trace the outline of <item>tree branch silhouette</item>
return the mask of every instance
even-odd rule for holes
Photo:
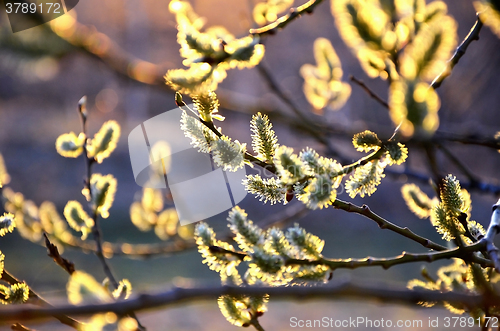
[[[452,57],[448,62],[447,67],[435,78],[431,84],[431,86],[435,89],[439,88],[445,79],[450,75],[452,71],[455,66],[466,52],[469,45],[474,41],[479,39],[479,34],[482,28],[483,24],[480,19],[478,12],[476,15],[477,19],[474,25],[471,29],[469,33],[458,47]]]
[[[261,36],[272,35],[276,33],[279,30],[283,28],[303,14],[311,14],[317,5],[321,4],[324,0],[309,0],[308,2],[300,6],[296,7],[290,9],[288,14],[283,16],[279,18],[274,22],[267,25],[263,27],[254,29],[250,29],[250,34]]]

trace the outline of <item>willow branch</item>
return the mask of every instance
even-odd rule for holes
[[[495,139],[489,136],[484,136],[478,133],[465,135],[439,131],[437,131],[431,141],[434,142],[450,141],[459,143],[467,145],[474,145],[488,147],[496,150],[500,150],[500,140]]]
[[[454,258],[459,258],[469,262],[473,252],[481,251],[485,247],[486,243],[484,242],[479,242],[469,246],[457,247],[443,251],[422,253],[412,253],[404,252],[399,256],[388,258],[380,258],[368,257],[361,259],[335,259],[321,258],[314,260],[289,259],[285,260],[285,265],[324,265],[329,267],[333,270],[338,269],[353,269],[363,267],[381,266],[382,268],[387,269],[393,266],[407,263],[420,262],[426,262],[430,263],[438,260]],[[490,260],[489,262],[482,265],[488,267],[493,265]]]
[[[114,289],[118,288],[118,284],[104,256],[102,246],[102,238],[100,229],[99,218],[97,211],[97,206],[93,206],[89,203],[91,210],[92,208],[91,217],[93,221],[93,225],[91,230],[96,246],[95,254],[98,258],[105,274],[108,278]],[[95,162],[94,158],[89,157],[87,153],[87,139],[85,139],[83,146],[84,153],[83,153],[85,165],[85,174],[84,185],[90,197],[92,193],[90,181],[92,173],[92,166]],[[87,135],[86,125],[87,121],[86,100],[86,96],[85,99],[82,98],[79,103],[79,112],[81,120],[83,134]]]
[[[450,161],[457,166],[458,169],[467,177],[469,181],[469,185],[476,186],[479,181],[477,177],[463,164],[461,160],[457,158],[454,154],[443,145],[441,144],[436,145]]]
[[[273,173],[277,172],[276,171],[276,169],[273,164],[269,164],[261,160],[247,152],[246,153],[245,151],[244,158],[252,163],[257,165]],[[222,133],[217,129],[213,123],[214,122],[207,122],[200,118],[202,117],[197,117],[198,120],[218,136],[216,137],[222,137]],[[185,103],[182,105],[188,108],[186,104]]]
[[[154,244],[141,244],[119,243],[114,243],[103,241],[101,249],[104,255],[108,257],[113,256],[123,256],[146,259],[151,257],[163,255],[164,256],[183,251],[196,247],[194,240],[186,240],[176,239],[176,240]],[[62,245],[73,248],[95,253],[97,249],[95,243],[83,241],[76,238],[72,238],[69,240],[62,241],[61,239],[56,238]]]
[[[374,92],[362,81],[357,79],[357,78],[352,75],[350,75],[350,80],[357,84],[358,85],[372,98],[380,104],[387,109],[390,109],[389,104]]]
[[[275,34],[278,30],[283,28],[303,14],[311,14],[317,5],[323,2],[323,0],[311,0],[306,3],[298,7],[291,8],[288,14],[279,18],[274,22],[263,27],[255,29],[250,29],[250,34],[255,35],[262,36]]]
[[[48,252],[48,256],[52,258],[57,265],[58,265],[70,275],[74,274],[75,268],[74,263],[66,259],[61,256],[58,249],[55,245],[51,243],[46,233],[44,231],[43,235],[45,240],[45,245],[47,248]]]
[[[16,323],[11,326],[11,330],[18,331],[34,331],[36,330],[30,329],[28,328],[19,323]]]
[[[81,323],[65,314],[49,314],[48,316],[54,317],[62,323],[73,328],[78,330],[82,327],[82,323]],[[29,296],[28,303],[32,303],[39,306],[47,308],[52,308],[53,306],[51,305],[38,294],[29,287]],[[22,282],[16,278],[6,270],[4,269],[0,279],[12,285],[17,284]],[[16,320],[12,320],[13,323]]]
[[[412,290],[402,287],[379,283],[364,282],[361,284],[350,281],[340,281],[326,286],[306,287],[295,286],[291,287],[265,287],[251,286],[245,287],[227,286],[183,288],[177,287],[167,291],[153,294],[140,294],[128,300],[110,303],[90,304],[75,306],[69,305],[50,308],[30,308],[22,306],[4,307],[0,308],[0,324],[18,320],[39,320],[56,314],[87,315],[103,312],[113,312],[122,316],[130,312],[189,303],[194,301],[215,299],[222,295],[244,295],[259,296],[267,294],[276,299],[297,299],[301,301],[316,299],[336,300],[340,299],[353,298],[372,301],[408,304],[416,304],[420,302],[448,302],[460,304],[472,310],[473,308],[500,304],[500,297],[495,295],[484,295],[466,294],[455,292],[446,292],[419,290]]]
[[[484,23],[481,22],[479,14],[476,14],[477,19],[474,25],[471,29],[469,33],[458,47],[453,55],[447,64],[447,67],[435,78],[431,84],[431,86],[435,89],[439,88],[444,80],[450,75],[455,65],[459,62],[461,58],[466,52],[469,45],[474,41],[479,39],[479,34]]]
[[[419,243],[425,247],[437,250],[446,250],[446,247],[437,244],[426,238],[417,235],[407,228],[402,228],[394,224],[393,224],[372,212],[368,206],[359,207],[349,203],[336,199],[333,203],[333,207],[350,212],[355,212],[375,221],[381,229],[388,229],[402,235]],[[352,164],[343,167],[339,174],[346,174],[353,171],[357,168],[373,160],[382,156],[385,151],[383,147],[377,151],[363,158]],[[260,160],[259,166],[264,163],[264,167],[272,173],[276,174],[276,169],[270,168],[268,164]],[[213,124],[209,126],[206,122],[200,119],[200,121],[213,131],[220,134]]]
[[[333,203],[333,207],[344,210],[344,211],[356,213],[366,217],[374,221],[378,224],[381,229],[387,229],[394,232],[399,234],[416,242],[420,244],[426,248],[432,249],[438,251],[443,251],[448,249],[444,246],[440,245],[424,237],[420,236],[416,234],[406,227],[401,227],[390,222],[378,215],[373,212],[366,204],[361,207],[357,206],[349,202],[345,202],[341,200],[337,199]]]
[[[112,285],[113,289],[117,289],[119,285],[103,253],[103,242],[100,228],[99,217],[97,209],[98,207],[89,202],[89,205],[92,211],[91,216],[93,221],[93,225],[91,230],[96,246],[95,254],[98,258],[102,266],[104,272]],[[92,193],[90,181],[91,181],[92,169],[95,159],[88,156],[87,149],[88,140],[85,138],[83,146],[86,175],[84,182],[85,188],[87,190],[89,197]],[[83,134],[87,135],[86,125],[87,121],[86,96],[79,101],[79,112],[81,120]],[[135,319],[138,325],[138,330],[147,330],[140,322],[134,312],[130,312],[129,316]]]
[[[374,152],[366,156],[351,164],[344,166],[342,170],[337,173],[334,177],[337,176],[347,174],[364,165],[371,161],[381,158],[386,151],[385,147],[383,145],[381,148]],[[244,155],[245,159],[274,174],[277,174],[277,170],[274,164],[269,164],[264,161],[260,160],[246,151]],[[198,120],[213,132],[219,137],[223,136],[222,135],[215,126],[212,122],[207,122],[203,120],[197,115],[195,115]],[[190,110],[192,110],[183,102],[177,105],[181,107],[185,107]]]
[[[354,269],[362,267],[368,267],[381,266],[384,270],[396,265],[418,262],[426,262],[430,263],[438,260],[454,258],[459,258],[465,261],[471,261],[472,253],[482,251],[487,245],[487,241],[479,241],[472,245],[452,248],[442,251],[422,253],[410,253],[406,252],[394,257],[382,258],[368,257],[360,259],[334,259],[322,257],[315,259],[305,259],[285,258],[284,265],[307,265],[312,266],[321,265],[328,266],[331,270],[340,269]],[[218,246],[210,246],[209,251],[215,254],[225,254],[230,255],[242,261],[250,254],[243,252],[230,250],[222,248]],[[494,265],[491,261],[485,260],[482,264],[483,267],[490,267]]]
[[[118,243],[103,242],[102,248],[104,256],[122,256],[138,258],[151,258],[155,256],[166,255],[177,253],[196,248],[197,246],[195,240],[186,240],[176,239],[178,240],[163,243],[153,244],[140,244]],[[266,229],[272,226],[276,226],[281,225],[301,217],[310,211],[303,203],[297,203],[289,206],[280,212],[272,214],[256,223],[261,228]],[[95,253],[96,249],[95,243],[90,243],[74,238],[68,241],[62,241],[58,238],[55,239],[63,245]],[[232,232],[220,238],[223,240],[231,240],[233,236]]]

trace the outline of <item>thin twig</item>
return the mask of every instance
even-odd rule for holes
[[[103,244],[100,227],[98,211],[97,210],[98,206],[92,206],[92,203],[89,203],[91,210],[92,208],[91,217],[93,221],[93,225],[91,230],[96,246],[95,254],[101,263],[104,272],[112,285],[113,289],[117,289],[119,285],[103,253],[102,242]],[[83,145],[86,176],[84,180],[84,185],[90,200],[92,192],[91,185],[92,166],[95,162],[94,158],[88,156],[87,147],[88,139],[86,138]],[[79,102],[79,111],[82,127],[82,133],[87,136],[86,124],[87,122],[86,95]],[[134,312],[130,312],[129,315],[136,320],[139,330],[147,330],[140,322]]]
[[[75,268],[74,263],[66,259],[61,256],[58,249],[55,245],[51,243],[46,233],[44,231],[45,244],[47,248],[49,257],[53,258],[54,262],[57,264],[70,275],[74,274]]]
[[[491,136],[484,136],[478,133],[465,135],[458,134],[440,131],[437,131],[431,140],[433,142],[451,141],[467,145],[475,145],[487,147],[497,150],[500,150],[500,140],[496,139]]]
[[[435,190],[436,188],[436,193],[439,198],[440,194],[440,186],[442,182],[442,176],[438,166],[438,163],[436,159],[435,146],[425,141],[422,145],[423,148],[428,161],[428,165],[432,174],[434,183],[436,183]]]
[[[398,287],[386,284],[365,282],[361,284],[350,281],[340,281],[326,286],[306,287],[299,286],[287,287],[268,287],[250,286],[246,287],[230,286],[179,288],[179,287],[163,292],[152,294],[140,294],[128,300],[109,303],[91,304],[76,306],[70,305],[51,308],[29,308],[24,306],[0,308],[0,323],[6,323],[19,320],[24,321],[41,319],[56,314],[87,315],[103,312],[112,312],[121,315],[136,311],[188,303],[201,300],[214,299],[222,295],[242,295],[259,296],[267,294],[277,299],[293,298],[301,300],[322,299],[335,300],[349,298],[354,298],[366,300],[410,304],[415,304],[419,302],[448,302],[460,304],[472,310],[477,307],[496,305],[500,305],[500,297],[495,295],[486,296],[482,295],[422,290],[410,290],[404,287]]]
[[[351,81],[352,81],[361,87],[365,92],[369,94],[369,96],[375,100],[380,104],[387,109],[391,109],[390,108],[389,104],[374,92],[362,81],[357,79],[355,76],[351,75],[349,77]]]
[[[454,154],[443,145],[441,144],[437,144],[437,146],[451,162],[455,164],[462,173],[467,177],[469,181],[469,185],[474,186],[480,181],[477,178]]]
[[[438,251],[443,251],[448,249],[444,246],[440,245],[424,237],[419,236],[413,232],[407,227],[403,228],[388,221],[382,217],[374,213],[366,204],[361,207],[357,206],[349,202],[345,202],[341,200],[337,199],[333,203],[333,207],[344,210],[344,211],[356,213],[366,217],[374,221],[378,224],[381,229],[387,229],[394,232],[399,234],[416,242],[420,244],[426,248],[432,249]]]
[[[323,2],[323,0],[311,0],[306,3],[298,7],[291,8],[288,14],[279,18],[274,22],[263,27],[255,29],[250,29],[250,34],[261,36],[270,35],[275,34],[278,30],[283,28],[304,13],[311,14],[317,5]]]
[[[217,129],[212,121],[209,122],[205,121],[181,99],[176,101],[176,105],[185,111],[188,111],[189,116],[192,116],[198,120],[204,125],[208,128],[219,138],[223,136],[221,132]],[[261,160],[247,152],[244,153],[244,158],[252,163],[257,165],[262,168],[274,173],[276,172],[276,168],[273,164],[269,164]]]
[[[101,263],[105,274],[111,283],[114,289],[118,288],[118,284],[104,256],[102,246],[102,240],[97,210],[97,206],[89,205],[92,210],[91,215],[93,221],[92,232],[96,246],[95,254]],[[94,158],[88,156],[87,149],[88,139],[86,138],[84,141],[83,147],[84,153],[83,153],[85,165],[85,172],[84,185],[89,197],[92,193],[91,184],[92,166],[95,162]],[[86,95],[79,102],[79,112],[81,120],[82,129],[82,133],[87,136],[87,124]]]
[[[480,18],[479,14],[476,14],[477,19],[474,25],[471,29],[469,33],[458,47],[453,55],[449,61],[448,60],[447,66],[433,81],[430,86],[436,89],[440,87],[442,83],[451,73],[454,67],[465,53],[469,45],[475,40],[479,40],[479,34],[483,25]]]

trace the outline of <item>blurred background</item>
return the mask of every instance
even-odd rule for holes
[[[111,242],[148,243],[161,242],[152,232],[141,232],[130,222],[129,207],[141,189],[134,181],[127,146],[127,137],[130,131],[145,120],[175,107],[173,92],[163,85],[162,77],[168,69],[183,68],[176,37],[175,18],[168,10],[168,1],[140,0],[82,0],[70,13],[55,20],[53,26],[66,40],[60,38],[44,25],[13,34],[4,11],[0,11],[0,149],[12,179],[9,186],[37,204],[47,200],[54,202],[61,214],[68,199],[84,202],[81,192],[84,169],[83,160],[62,158],[55,150],[55,140],[62,133],[81,130],[76,104],[83,95],[88,96],[89,134],[94,134],[106,120],[114,119],[122,126],[122,134],[116,151],[100,165],[95,166],[95,172],[112,173],[118,179],[118,191],[108,219],[102,221],[103,238]],[[265,39],[266,52],[263,64],[304,115],[353,133],[369,129],[388,139],[394,130],[387,111],[352,82],[352,95],[346,105],[337,112],[325,110],[321,118],[313,113],[302,92],[302,79],[298,71],[304,63],[314,63],[313,41],[321,36],[331,41],[341,60],[346,82],[350,74],[362,80],[386,100],[388,82],[369,79],[360,68],[359,63],[340,39],[326,0],[314,13],[300,18],[275,35]],[[479,41],[474,42],[438,92],[442,101],[439,131],[460,134],[475,134],[492,137],[500,130],[499,104],[500,40],[484,27]],[[280,142],[299,150],[309,145],[323,154],[324,147],[297,126],[296,116],[270,89],[256,68],[245,70],[231,70],[217,92],[221,101],[221,114],[227,118],[222,124],[225,135],[251,145],[249,123],[252,114],[259,110],[270,114]],[[333,258],[394,257],[403,251],[424,252],[424,247],[390,232],[380,230],[374,222],[360,216],[329,208],[291,219],[326,241],[324,256]],[[363,316],[375,319],[428,319],[453,315],[442,308],[429,309],[350,301],[277,302],[271,298],[269,310],[260,320],[266,330],[290,330],[290,317],[313,319],[326,316],[338,319]],[[117,277],[131,280],[135,292],[166,289],[175,284],[188,284],[192,282],[218,282],[218,275],[208,269],[194,248],[185,252],[143,260],[114,257],[109,261]],[[16,232],[0,239],[0,250],[6,255],[5,268],[53,303],[65,303],[67,274],[47,257],[45,248],[24,239]],[[237,330],[224,319],[214,300],[139,314],[140,320],[150,330]],[[408,210],[400,193],[402,184],[413,181],[412,177],[388,175],[372,197],[353,200],[358,205],[366,203],[377,213],[389,220],[442,244],[441,239],[427,220],[420,220]],[[207,26],[222,25],[236,36],[244,36],[252,26],[251,10],[256,0],[194,0],[190,3],[198,14],[207,18]],[[445,145],[483,182],[499,186],[500,157],[496,151],[486,147],[449,142]],[[400,285],[420,275],[421,263],[399,265],[386,270],[377,267],[336,271],[333,278],[346,276],[357,279],[393,281]],[[448,1],[449,12],[457,20],[459,41],[466,36],[476,19],[472,1]],[[495,194],[472,190],[472,218],[487,227]],[[286,206],[268,206],[249,195],[240,204],[255,222],[294,206],[297,200]],[[63,255],[100,281],[105,277],[95,255],[68,248]],[[427,177],[432,177],[422,150],[410,144],[409,159],[404,166]],[[333,145],[351,162],[363,156],[352,148],[350,135],[334,134],[329,137]],[[438,152],[437,161],[443,174],[452,173],[465,182],[469,179],[442,154]],[[225,232],[227,212],[208,219],[210,226]],[[58,322],[31,326],[38,330],[66,330]],[[427,194],[434,195],[426,180],[417,182]],[[427,265],[431,273],[450,261]],[[79,27],[73,34],[66,28],[75,24]],[[339,199],[352,201],[346,193],[340,193]]]

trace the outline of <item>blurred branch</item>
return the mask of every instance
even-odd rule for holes
[[[458,47],[450,60],[448,61],[447,66],[433,81],[430,86],[436,89],[440,87],[442,83],[451,73],[455,65],[459,62],[461,58],[466,52],[469,45],[474,41],[479,39],[479,34],[483,25],[481,21],[478,12],[476,15],[477,19],[474,25],[471,29],[469,33]]]
[[[311,0],[306,3],[300,6],[296,7],[290,9],[288,14],[279,18],[274,22],[260,28],[254,29],[250,29],[250,34],[256,35],[260,36],[271,35],[275,34],[278,30],[283,28],[291,22],[300,16],[305,13],[310,14],[312,13],[316,6],[323,2],[323,0]]]
[[[196,248],[197,246],[194,240],[188,240],[177,239],[174,241],[156,244],[141,244],[115,243],[103,242],[102,248],[104,256],[124,256],[138,258],[150,258],[156,256],[172,254]],[[289,206],[280,212],[272,214],[258,222],[254,222],[261,228],[266,229],[272,226],[281,225],[304,216],[309,210],[303,203],[297,203]],[[85,251],[95,252],[96,248],[95,243],[90,243],[73,238],[74,240],[62,242],[60,239],[56,239],[63,245],[81,249]],[[232,232],[220,238],[226,241],[231,240],[233,236]]]
[[[67,325],[75,329],[80,330],[82,324],[76,320],[70,317],[66,316],[66,314],[50,314],[47,316],[51,316],[59,320],[63,324]],[[51,305],[29,287],[29,297],[28,302],[39,306],[49,308],[54,307]],[[4,269],[0,279],[12,285],[17,284],[22,282],[17,279],[6,270]],[[11,321],[16,321],[15,319]],[[0,321],[2,320],[0,317]]]
[[[56,22],[50,22],[45,24],[48,20],[41,14],[36,12],[29,15],[33,19],[41,26],[39,27],[53,33],[74,47],[93,57],[98,59],[104,63],[111,69],[121,75],[140,83],[150,85],[156,85],[167,91],[172,91],[165,83],[164,76],[166,69],[158,65],[139,59],[126,51],[106,35],[98,31],[95,27],[82,24],[75,20],[66,25],[58,26]],[[20,3],[25,3],[29,5],[32,2],[25,0],[19,0]]]
[[[468,145],[475,145],[487,147],[498,150],[500,149],[500,141],[492,137],[479,134],[475,133],[476,134],[467,134],[469,135],[463,134],[464,135],[438,131],[434,135],[431,141],[437,142],[444,141],[450,141]]]
[[[33,329],[30,329],[26,327],[19,323],[16,323],[11,326],[11,330],[18,331],[37,331]]]
[[[166,85],[163,77],[166,71],[158,65],[139,59],[126,51],[106,35],[96,30],[96,28],[82,24],[75,20],[70,31],[54,28],[52,24],[47,24],[55,34],[75,47],[83,51],[89,55],[102,61],[111,69],[120,74],[138,82],[149,85],[157,85],[163,87],[166,91],[171,89]]]
[[[358,85],[375,100],[384,107],[388,109],[390,108],[388,103],[379,96],[368,87],[363,81],[359,80],[355,77],[355,76],[351,75],[349,77],[351,81],[352,81]]]
[[[49,257],[53,258],[54,262],[57,264],[70,275],[74,274],[75,269],[74,264],[73,262],[67,260],[61,256],[58,250],[57,246],[51,243],[46,233],[44,231],[43,235],[45,240],[45,245],[47,248]]]
[[[103,242],[102,247],[103,254],[109,257],[114,255],[119,256],[124,256],[140,258],[150,258],[155,256],[172,254],[194,248],[196,246],[194,241],[175,240],[163,243],[153,244],[140,244],[118,243]],[[66,241],[62,241],[58,238],[62,245],[95,253],[97,249],[95,243],[85,242],[72,237],[72,240]]]
[[[202,300],[215,299],[222,295],[236,296],[240,295],[259,296],[267,294],[274,298],[283,299],[295,299],[301,301],[315,299],[321,299],[334,300],[350,298],[380,302],[385,302],[407,304],[416,304],[420,302],[444,302],[461,304],[471,310],[475,308],[500,304],[500,297],[494,294],[488,295],[466,294],[462,293],[419,290],[410,290],[404,287],[378,283],[363,282],[362,284],[344,280],[324,286],[306,287],[299,286],[285,287],[269,287],[249,286],[245,287],[227,286],[201,287],[184,288],[178,287],[163,292],[152,294],[141,294],[131,299],[112,303],[89,304],[77,306],[68,305],[51,308],[4,307],[0,308],[0,321],[6,323],[17,320],[35,320],[58,314],[87,315],[103,312],[113,312],[120,315],[136,311],[177,305]]]

